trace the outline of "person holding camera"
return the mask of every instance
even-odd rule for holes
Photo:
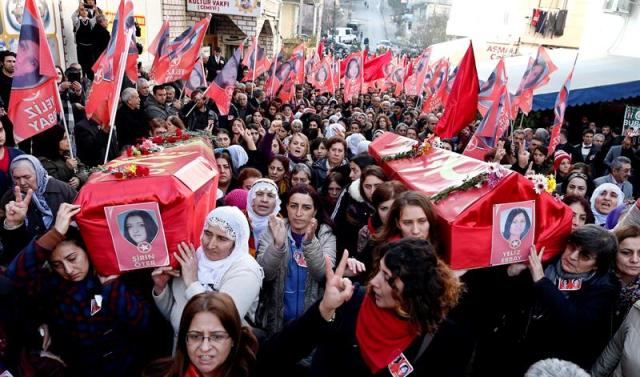
[[[87,2],[80,2],[78,9],[72,13],[73,30],[75,37],[77,58],[83,70],[89,79],[93,81],[93,72],[91,68],[95,62],[96,58],[94,55],[95,50],[94,43],[94,37],[93,30],[96,24],[95,13],[93,4],[87,1]]]
[[[108,20],[104,14],[98,14],[95,18],[96,22],[92,32],[94,43],[94,57],[96,60],[100,57],[103,52],[107,47],[111,37],[110,33],[107,28],[108,26]]]

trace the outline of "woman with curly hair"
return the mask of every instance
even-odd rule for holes
[[[472,347],[455,324],[446,319],[448,312],[457,304],[461,289],[461,284],[444,262],[440,260],[429,242],[413,238],[382,245],[383,257],[380,261],[375,275],[366,287],[354,286],[344,275],[347,264],[348,253],[346,251],[334,273],[326,260],[326,285],[323,298],[307,310],[299,320],[290,323],[281,331],[265,342],[258,356],[258,362],[261,372],[273,375],[307,355],[315,348],[311,368],[316,376],[348,376],[405,375],[412,371],[417,375],[450,376],[463,376]]]
[[[180,323],[177,348],[173,358],[156,362],[147,368],[146,376],[179,377],[194,377],[215,375],[220,376],[246,377],[254,375],[257,346],[257,340],[248,326],[243,326],[239,315],[232,298],[224,292],[208,292],[196,295],[186,304]]]

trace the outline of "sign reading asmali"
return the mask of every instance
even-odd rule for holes
[[[203,12],[207,13],[244,16],[255,17],[259,17],[261,13],[261,0],[187,0],[187,11]]]
[[[626,106],[623,123],[623,135],[630,136],[640,136],[640,107]]]

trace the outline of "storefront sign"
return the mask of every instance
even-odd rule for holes
[[[640,107],[626,106],[623,122],[623,135],[630,136],[640,136]]]
[[[203,12],[208,13],[217,14],[234,15],[254,17],[259,17],[261,13],[261,0],[187,0],[187,11]]]

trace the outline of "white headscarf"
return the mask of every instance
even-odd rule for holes
[[[328,139],[332,137],[337,135],[340,132],[344,133],[346,131],[345,130],[344,126],[340,123],[333,123],[329,125],[329,126],[325,131],[325,137]]]
[[[612,210],[625,204],[624,203],[625,196],[621,189],[616,185],[612,183],[605,183],[598,186],[594,191],[590,199],[591,209],[594,215],[595,219],[595,223],[599,225],[605,224],[608,214],[603,214],[597,211],[595,203],[596,199],[602,191],[607,190],[617,193],[618,197],[618,202],[614,206]]]
[[[346,142],[348,147],[351,154],[352,155],[356,155],[358,150],[358,144],[361,142],[366,140],[366,139],[362,134],[358,133],[355,133],[350,135],[346,138]]]
[[[203,233],[210,226],[217,226],[224,230],[227,234],[229,238],[234,240],[234,246],[229,256],[221,260],[215,261],[210,260],[205,254],[202,245],[197,249],[196,254],[198,265],[198,280],[202,283],[213,286],[215,290],[219,289],[220,282],[234,261],[240,258],[244,255],[249,255],[249,226],[245,216],[237,207],[228,206],[224,206],[215,209],[208,214],[203,229]]]
[[[246,206],[248,215],[251,222],[251,228],[254,238],[255,247],[257,248],[260,237],[267,228],[269,217],[280,212],[281,202],[278,192],[278,187],[272,179],[262,178],[254,182],[248,194]],[[256,197],[257,192],[264,190],[275,193],[276,201],[274,209],[269,215],[265,216],[258,215],[253,208],[253,202]]]

